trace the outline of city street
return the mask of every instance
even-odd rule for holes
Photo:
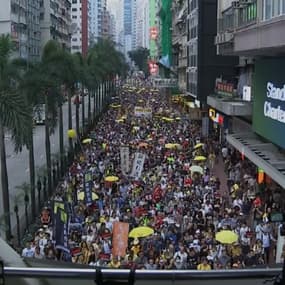
[[[14,198],[17,192],[16,186],[21,186],[25,182],[29,183],[29,155],[28,151],[25,146],[22,151],[17,154],[14,152],[14,148],[13,143],[7,134],[5,141],[6,145],[7,165],[9,181],[10,197],[10,204],[12,229],[14,229],[16,222],[15,215],[13,215],[14,203]],[[39,125],[34,127],[34,146],[35,168],[36,170],[46,164],[45,147],[45,129],[44,125]],[[63,106],[63,114],[64,138],[64,144],[66,148],[68,145],[68,139],[67,135],[68,125],[68,105],[66,102]],[[53,155],[59,153],[59,135],[58,124],[53,135],[51,135],[51,151]],[[72,120],[73,128],[75,128],[75,106],[76,105],[72,104]],[[88,112],[88,101],[86,96],[85,103],[85,118],[87,118]],[[20,218],[24,213],[24,205],[19,206]],[[3,214],[3,210],[1,206],[0,211],[0,216],[4,215]],[[81,117],[81,104],[80,107],[80,125],[81,123]],[[93,106],[93,100],[91,100],[91,106]]]

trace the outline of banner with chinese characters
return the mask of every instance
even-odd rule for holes
[[[124,257],[126,254],[126,250],[128,246],[128,239],[129,229],[129,225],[128,223],[118,222],[114,222],[113,225],[113,231],[112,246],[113,244],[112,251],[112,255],[115,256]]]
[[[120,159],[121,171],[125,174],[129,173],[130,169],[129,147],[127,146],[121,146],[120,149]]]
[[[145,108],[137,106],[134,109],[134,115],[137,117],[151,117],[152,115],[152,109],[150,108]]]
[[[132,177],[136,178],[134,179],[139,179],[141,176],[143,170],[145,158],[145,154],[136,152],[138,153],[135,153],[135,157],[134,159],[132,171],[131,176]]]

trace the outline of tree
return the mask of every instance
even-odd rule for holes
[[[8,35],[2,35],[0,38],[0,149],[1,171],[2,195],[2,199],[4,214],[10,212],[9,186],[6,159],[6,155],[4,135],[6,130],[10,131],[15,145],[15,152],[20,151],[23,145],[28,141],[28,137],[31,127],[31,112],[24,97],[20,93],[18,89],[19,71],[16,64],[16,61],[10,58],[13,47],[11,40]],[[11,222],[10,215],[5,215],[6,233],[6,239],[9,240],[11,236]]]
[[[146,48],[140,47],[135,50],[129,51],[128,54],[131,60],[134,61],[135,65],[142,71],[146,74],[148,74],[148,64],[149,50]]]

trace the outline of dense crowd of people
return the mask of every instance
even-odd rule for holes
[[[102,117],[94,129],[94,137],[88,144],[82,144],[82,151],[70,167],[65,179],[59,186],[51,204],[42,211],[42,226],[35,235],[35,239],[23,249],[22,256],[53,260],[64,260],[80,264],[118,268],[157,269],[196,269],[201,270],[242,268],[272,265],[275,261],[278,223],[274,223],[283,206],[280,190],[267,187],[261,190],[256,181],[256,169],[237,151],[220,142],[213,132],[208,138],[202,138],[200,123],[189,119],[175,104],[155,90],[148,88],[135,89],[125,85],[120,95]],[[125,256],[112,256],[112,238],[113,224],[117,221],[128,223],[130,230],[140,226],[146,226],[153,229],[153,234],[145,237],[129,238]],[[131,162],[137,152],[145,155],[143,170],[140,177],[131,177],[131,173],[122,173],[120,150],[121,145],[129,147]],[[54,204],[62,202],[68,207],[68,219],[63,219],[67,230],[65,244],[57,247]],[[223,244],[216,240],[216,234],[223,230],[231,230],[239,237],[235,242]],[[225,186],[215,174],[215,167],[224,167],[228,179]],[[151,108],[152,112],[151,116],[137,116],[134,111],[136,106]],[[106,176],[118,176],[118,181],[106,182]],[[90,198],[86,204],[86,187],[90,188]]]

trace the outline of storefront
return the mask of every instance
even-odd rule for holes
[[[285,58],[271,58],[271,59],[256,60],[253,88],[254,101],[253,103],[252,132],[244,132],[233,134],[227,136],[227,141],[237,149],[241,151],[244,155],[260,168],[276,182],[285,189],[285,157],[284,153],[285,147],[285,79],[284,75],[285,71]]]
[[[217,110],[213,108],[209,108],[208,114],[209,118],[212,123],[212,125],[210,125],[210,129],[212,129],[216,134],[219,138],[220,143],[222,143],[225,141],[229,126],[230,117],[217,111]]]

